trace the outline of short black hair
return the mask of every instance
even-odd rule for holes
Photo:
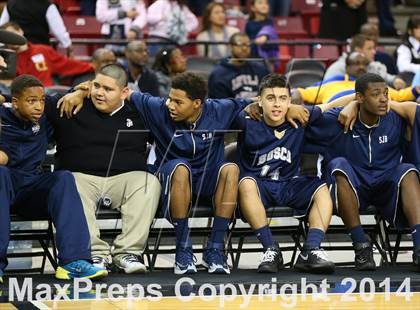
[[[249,38],[247,34],[243,32],[237,32],[232,35],[231,36],[229,40],[229,44],[232,45],[234,45],[236,42],[236,38],[239,37],[245,37]]]
[[[262,79],[262,80],[259,87],[258,95],[261,95],[264,89],[269,88],[276,88],[274,87],[283,88],[287,88],[290,95],[290,87],[285,76],[280,74],[275,73],[271,73],[267,75]]]
[[[356,80],[355,85],[355,91],[359,93],[364,94],[368,88],[369,87],[369,83],[386,83],[386,81],[380,76],[376,74],[372,73],[366,73]]]
[[[366,58],[366,57],[363,53],[355,51],[353,51],[346,57],[345,62],[346,67],[347,67],[353,64],[354,61],[357,57],[361,56]]]
[[[168,67],[170,63],[171,57],[172,52],[178,47],[167,47],[165,48],[161,48],[157,53],[155,56],[155,60],[152,69],[156,71],[159,71],[165,74],[165,75],[169,75],[169,71]]]
[[[19,76],[14,79],[10,87],[11,89],[11,95],[14,97],[19,97],[27,88],[34,87],[40,87],[44,88],[44,85],[34,76],[25,74]]]
[[[128,84],[128,76],[126,70],[122,65],[118,64],[109,64],[102,67],[98,70],[97,74],[100,74],[111,77],[111,78],[115,79],[118,85],[123,88],[127,86]]]
[[[197,74],[189,72],[185,72],[176,75],[172,81],[172,89],[177,89],[185,91],[188,97],[192,100],[200,99],[203,103],[207,95],[207,84],[205,80]]]

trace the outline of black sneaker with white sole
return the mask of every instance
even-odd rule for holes
[[[260,273],[277,273],[279,270],[284,268],[282,254],[277,244],[273,246],[265,249],[263,254],[262,257],[260,265],[258,267],[257,272]]]
[[[329,259],[327,255],[323,249],[318,248],[312,249],[308,249],[304,248],[298,257],[297,261],[294,268],[301,271],[310,273],[329,274],[335,272],[335,264],[331,261]]]
[[[371,270],[375,270],[376,269],[376,265],[373,256],[373,250],[372,246],[370,242],[365,242],[363,243],[354,243],[355,255],[355,269],[359,271]]]

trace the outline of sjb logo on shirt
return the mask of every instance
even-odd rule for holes
[[[131,127],[134,125],[132,120],[128,118],[126,120],[126,127],[130,128]]]
[[[383,144],[388,142],[388,138],[387,135],[383,135],[385,136],[380,136],[379,139],[379,144]]]

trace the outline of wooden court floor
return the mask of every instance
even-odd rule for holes
[[[329,294],[323,297],[329,300],[325,300],[317,299],[313,300],[311,295],[304,296],[300,295],[274,296],[267,296],[263,297],[251,296],[246,301],[242,296],[238,296],[232,300],[227,300],[233,296],[225,296],[225,300],[217,296],[207,296],[210,300],[204,300],[203,297],[195,297],[188,301],[182,301],[175,297],[162,297],[159,301],[116,299],[87,300],[71,301],[54,301],[32,302],[31,307],[21,308],[18,304],[16,308],[13,304],[0,304],[0,310],[19,309],[37,309],[46,310],[50,309],[81,310],[112,310],[138,309],[145,310],[181,310],[198,309],[202,310],[211,309],[250,309],[257,310],[280,309],[309,309],[314,307],[318,310],[329,309],[346,309],[350,310],[365,309],[402,309],[406,310],[411,309],[416,310],[420,310],[420,291],[406,296],[397,296],[393,293],[386,294],[384,293],[367,294],[363,295],[359,293],[344,295],[345,294]]]

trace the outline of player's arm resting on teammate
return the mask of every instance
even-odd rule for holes
[[[323,112],[327,111],[327,110],[338,107],[342,107],[346,106],[355,100],[355,94],[351,94],[349,95],[343,96],[336,99],[330,102],[317,105],[321,110]]]
[[[8,162],[8,158],[9,159],[7,154],[4,151],[0,150],[0,166],[3,166],[7,165]]]
[[[296,125],[295,120],[299,121],[302,125],[306,125],[309,120],[309,112],[304,106],[300,105],[292,104],[290,106],[286,116],[286,120],[294,127],[297,128],[297,123]],[[354,94],[349,94],[351,95],[344,96],[337,99],[328,103],[320,104],[316,106],[320,109],[322,113],[336,107],[342,107],[347,105],[351,103],[355,98]]]
[[[76,86],[74,92],[69,93],[64,96],[57,102],[57,106],[60,110],[60,117],[64,117],[62,116],[65,115],[69,118],[78,113],[83,106],[83,102],[85,98],[90,96],[91,85],[91,81],[86,81]]]
[[[389,105],[390,109],[391,109],[401,117],[406,120],[410,127],[413,127],[414,125],[416,113],[417,103],[415,102],[401,102],[389,101]]]

